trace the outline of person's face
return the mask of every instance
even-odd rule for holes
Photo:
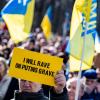
[[[68,94],[69,100],[74,100],[75,98],[76,86],[76,82],[69,82],[67,85]]]
[[[29,47],[29,49],[33,49],[34,47],[34,43],[30,42]]]
[[[41,48],[42,46],[46,46],[47,44],[45,39],[43,38],[41,39],[40,40],[40,44]]]
[[[25,48],[26,49],[30,50],[34,48],[34,43],[32,42],[27,41]]]
[[[86,86],[87,90],[85,90],[89,93],[91,93],[94,89],[96,86],[96,79],[86,79]]]
[[[41,89],[41,85],[39,83],[27,81],[25,80],[19,80],[20,91],[23,92],[37,92]]]
[[[3,74],[5,69],[4,63],[1,61],[0,62],[0,74]]]
[[[77,82],[76,80],[73,81],[68,83],[67,86],[68,94],[69,100],[75,100],[75,94],[76,90]],[[80,100],[84,93],[84,89],[82,88],[82,84],[80,87],[79,96],[78,95],[79,100]]]
[[[96,69],[97,77],[98,78],[100,79],[100,68],[98,68]]]

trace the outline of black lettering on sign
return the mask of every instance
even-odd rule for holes
[[[39,69],[39,74],[45,74],[45,70],[43,69]]]
[[[42,62],[38,61],[37,64],[37,66],[40,66],[40,63]]]
[[[48,75],[48,70],[46,70],[45,73],[45,75]]]
[[[46,67],[44,68],[49,68],[50,64],[51,63],[42,62],[38,61],[37,66]]]
[[[22,69],[28,70],[26,68],[26,65],[22,65]]]
[[[15,68],[19,68],[20,69],[21,68],[21,64],[17,63],[16,62]]]
[[[55,72],[49,71],[49,76],[50,76],[54,77]]]
[[[43,67],[44,66],[44,62],[41,62],[41,66]]]
[[[38,69],[39,68],[31,67],[30,71],[35,72],[37,73]]]
[[[36,60],[33,60],[32,65],[36,65]]]
[[[23,64],[25,62],[25,58],[24,57]]]
[[[54,77],[55,72],[43,69],[39,69],[39,73],[38,71],[39,74],[44,74],[45,75]]]
[[[30,71],[31,66],[27,66],[27,70]]]
[[[31,64],[32,64],[33,60],[33,59],[26,58],[26,63]]]
[[[51,63],[47,63],[47,68],[49,68],[50,64]]]

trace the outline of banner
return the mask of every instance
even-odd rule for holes
[[[35,52],[34,52],[27,50],[16,48],[14,48],[13,54],[10,67],[9,72],[8,74],[12,77],[18,78],[30,81],[37,82],[39,83],[48,85],[53,86],[55,85],[54,78],[54,77],[58,71],[60,71],[62,69],[63,59],[61,58],[56,57],[48,55],[49,54],[43,54]]]

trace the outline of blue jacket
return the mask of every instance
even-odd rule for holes
[[[100,93],[98,93],[94,91],[90,94],[89,94],[85,92],[81,100],[100,100]]]

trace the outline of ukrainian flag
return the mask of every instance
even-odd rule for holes
[[[53,7],[49,6],[45,15],[41,24],[41,26],[43,30],[44,34],[48,41],[49,37],[50,39],[52,32],[51,34],[52,28],[51,22],[52,20],[52,8]]]
[[[10,0],[8,3],[3,9],[1,13],[2,13],[2,16],[7,25],[7,27],[8,27],[11,38],[15,43],[17,43],[26,39],[28,36],[31,29],[33,17],[34,10],[34,6],[35,0]]]
[[[96,18],[97,14],[96,11],[97,5],[97,1],[95,0],[76,0],[73,11],[71,24],[70,35],[70,52],[69,50],[70,55],[69,59],[70,71],[79,71],[81,62],[82,55],[84,42],[84,33],[86,32],[85,38],[84,55],[82,65],[82,70],[85,70],[91,68],[92,63],[94,54],[94,41],[93,34],[97,33],[96,32]]]

